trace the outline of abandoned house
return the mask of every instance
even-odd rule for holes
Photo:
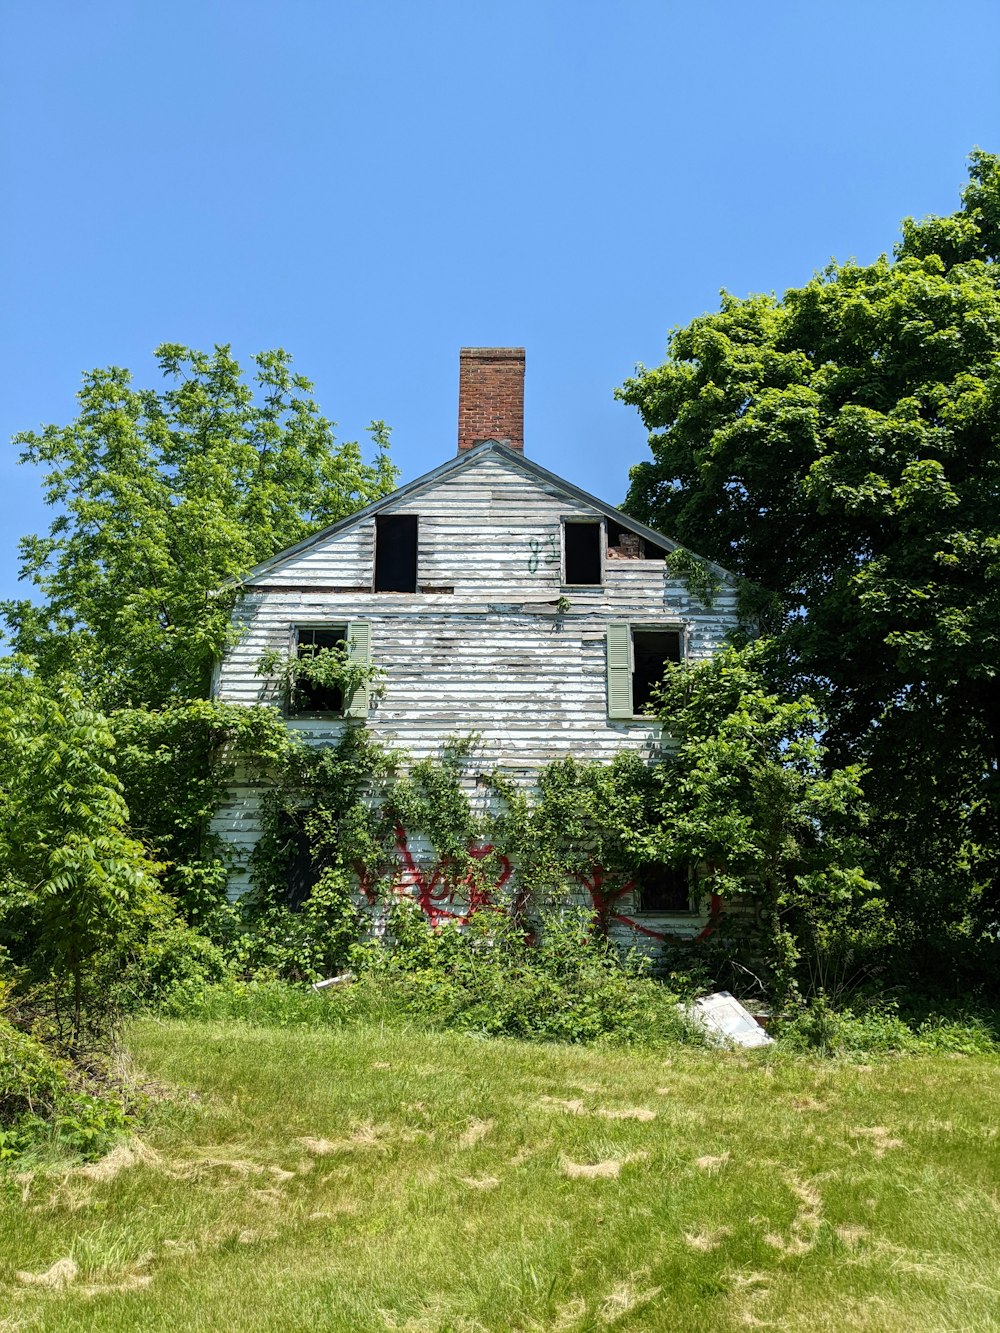
[[[378,663],[384,688],[377,702],[364,687],[345,700],[339,690],[311,685],[286,723],[311,744],[331,743],[346,726],[364,724],[378,741],[422,758],[439,754],[445,741],[479,733],[486,760],[526,784],[549,761],[571,754],[580,759],[609,759],[622,747],[651,753],[660,729],[649,713],[649,693],[667,662],[711,656],[735,623],[735,587],[730,575],[713,566],[721,586],[707,605],[671,570],[666,558],[678,545],[549,471],[525,454],[523,421],[524,351],[520,348],[465,348],[460,354],[458,451],[434,470],[267,561],[249,572],[235,616],[240,637],[217,670],[215,697],[254,705],[267,697],[256,665],[268,649],[293,654],[345,641],[354,657]],[[653,942],[665,934],[694,937],[706,928],[709,906],[679,877],[666,875],[617,902],[612,929],[629,940]],[[248,784],[231,790],[213,825],[234,854],[233,895],[248,887],[247,858],[259,833],[258,790]],[[410,890],[420,869],[409,849],[400,861],[399,892]]]

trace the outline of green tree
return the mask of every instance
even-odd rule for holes
[[[723,297],[721,309],[672,332],[665,364],[638,372],[619,392],[649,427],[652,459],[634,468],[626,509],[745,577],[745,609],[772,638],[774,678],[791,691],[809,690],[824,703],[829,764],[863,761],[877,815],[872,831],[899,919],[908,919],[914,943],[939,930],[987,927],[1000,907],[1000,193],[1000,158],[976,151],[960,209],[953,216],[905,221],[894,254],[867,265],[835,264],[784,296]]]
[[[367,464],[357,443],[335,443],[330,422],[318,411],[309,381],[291,370],[291,359],[283,350],[257,354],[251,385],[225,345],[209,355],[166,343],[155,355],[170,386],[163,391],[133,388],[130,372],[114,367],[85,375],[77,420],[16,436],[23,461],[44,467],[46,500],[57,512],[46,536],[27,536],[21,543],[21,577],[34,585],[41,600],[9,601],[1,606],[15,650],[33,655],[46,677],[70,670],[81,680],[89,698],[104,709],[150,707],[207,694],[213,664],[228,643],[235,590],[222,587],[262,560],[391,491],[397,474],[387,458],[388,432],[382,422],[372,423],[376,460]]]
[[[864,836],[868,817],[858,765],[830,768],[821,739],[825,721],[810,696],[791,699],[772,693],[760,668],[768,645],[755,643],[740,650],[727,648],[705,663],[669,665],[656,701],[665,739],[662,759],[650,772],[659,794],[653,803],[658,820],[653,850],[666,863],[699,865],[707,876],[706,887],[737,908],[727,922],[727,935],[737,937],[753,927],[736,956],[768,969],[769,988],[781,998],[803,981],[815,989],[882,962],[887,941],[882,919],[884,904],[866,866],[875,860]]]
[[[102,1015],[108,977],[136,937],[158,898],[157,867],[127,830],[128,812],[114,767],[114,738],[106,718],[91,708],[73,683],[63,680],[46,686],[35,678],[27,661],[0,659],[0,936],[20,977],[53,1001],[59,1035],[75,1049],[86,1029]]]

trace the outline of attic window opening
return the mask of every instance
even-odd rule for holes
[[[654,544],[629,529],[609,518],[607,522],[607,545],[609,559],[666,559],[667,550]]]
[[[681,639],[678,631],[650,631],[635,629],[632,634],[633,660],[632,685],[632,707],[634,715],[647,715],[653,713],[652,693],[662,680],[667,663],[678,663],[680,659]]]
[[[417,585],[418,520],[417,515],[376,515],[374,586],[375,592],[391,592],[416,593]]]
[[[565,584],[599,586],[603,583],[601,551],[602,523],[597,522],[564,522]]]
[[[289,701],[289,712],[294,713],[343,713],[343,695],[340,686],[323,684],[300,675],[296,680],[292,697]],[[346,627],[301,627],[296,630],[296,655],[300,661],[312,657],[321,650],[337,647],[347,641]]]

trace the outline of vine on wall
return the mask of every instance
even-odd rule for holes
[[[616,924],[663,941],[664,934],[621,910],[643,866],[698,867],[713,945],[753,936],[749,953],[792,987],[805,954],[876,948],[879,888],[866,874],[865,809],[859,768],[825,769],[821,717],[809,699],[789,700],[770,694],[759,671],[758,648],[726,649],[705,663],[669,666],[657,696],[666,745],[651,761],[634,752],[621,752],[608,764],[566,758],[547,764],[527,791],[501,771],[485,768],[481,748],[474,736],[446,744],[437,758],[411,763],[404,753],[382,749],[363,728],[348,728],[336,743],[317,749],[294,747],[265,806],[265,832],[254,859],[258,902],[277,911],[287,900],[288,872],[294,858],[307,854],[314,883],[305,908],[335,914],[342,940],[365,924],[357,888],[373,910],[404,897],[413,899],[433,923],[468,920],[486,908],[504,908],[531,930],[541,905],[577,892],[589,898],[598,933]],[[722,920],[722,900],[742,899],[753,911]]]
[[[324,688],[340,690],[343,699],[347,704],[359,689],[368,688],[370,702],[377,702],[384,695],[384,672],[378,664],[353,658],[351,654],[351,640],[326,647],[301,645],[296,653],[283,652],[279,649],[269,649],[262,654],[255,667],[255,675],[267,679],[276,698],[289,713],[300,711],[302,683],[307,682]]]

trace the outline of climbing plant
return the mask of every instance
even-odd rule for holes
[[[378,664],[353,656],[353,641],[348,640],[326,647],[303,643],[292,653],[271,648],[261,655],[255,667],[255,674],[268,680],[274,697],[290,713],[300,712],[304,705],[303,683],[308,683],[340,691],[345,704],[349,703],[359,689],[367,689],[370,702],[377,703],[384,695],[384,671]]]

